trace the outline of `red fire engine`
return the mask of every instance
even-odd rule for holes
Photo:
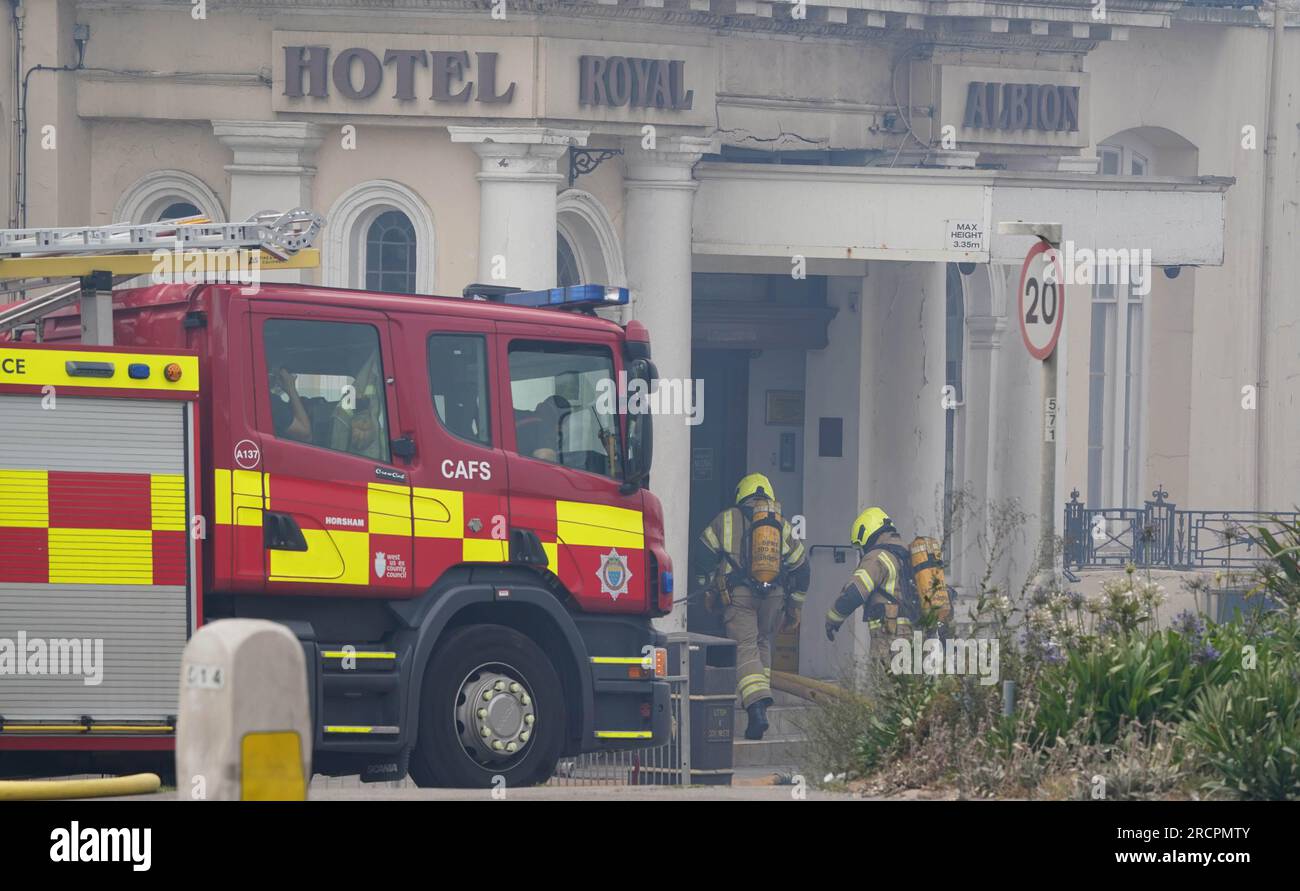
[[[296,212],[237,224],[188,223],[0,233],[0,278],[31,288],[65,275],[76,281],[0,311],[0,764],[44,766],[172,750],[181,651],[197,624],[227,617],[267,618],[291,628],[304,647],[315,724],[314,771],[388,781],[409,774],[420,785],[487,786],[499,775],[513,786],[544,781],[564,754],[662,743],[670,723],[664,653],[649,620],[672,609],[672,580],[660,503],[649,491],[650,415],[619,415],[617,381],[643,387],[655,376],[646,329],[598,318],[593,309],[627,302],[627,290],[589,285],[532,292],[472,285],[461,298],[413,296],[292,284],[172,283],[111,290],[132,275],[157,269],[159,245],[210,258],[217,250],[267,269],[312,266],[315,216]]]

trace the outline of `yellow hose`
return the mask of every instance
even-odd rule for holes
[[[781,691],[789,693],[814,702],[821,703],[830,699],[861,698],[856,694],[830,683],[779,670],[772,670],[771,686]]]
[[[161,786],[161,778],[151,772],[126,776],[88,779],[55,780],[0,781],[0,801],[73,799],[125,795],[145,794],[157,792]]]

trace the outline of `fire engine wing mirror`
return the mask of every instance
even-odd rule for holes
[[[657,376],[657,371],[653,363],[647,359],[636,359],[628,366],[628,385],[627,444],[625,460],[625,480],[622,490],[625,494],[630,494],[640,487],[648,487],[652,461],[653,443],[653,415],[648,406],[645,398],[653,386]],[[631,398],[639,390],[640,398]],[[640,405],[639,411],[630,409]]]

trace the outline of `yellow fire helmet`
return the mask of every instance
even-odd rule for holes
[[[740,504],[748,498],[757,494],[761,494],[770,499],[774,499],[775,495],[771,483],[765,475],[758,473],[751,473],[742,478],[739,482],[736,489],[736,503]]]
[[[870,538],[886,524],[892,524],[890,517],[880,507],[870,507],[863,511],[853,522],[851,533],[851,543],[862,548]]]

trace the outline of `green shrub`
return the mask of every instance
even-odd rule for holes
[[[924,736],[928,710],[936,690],[936,679],[927,676],[897,675],[884,673],[874,705],[858,740],[857,751],[859,768],[865,772],[879,769],[891,756],[907,750]]]
[[[1195,749],[1197,762],[1212,773],[1204,785],[1211,791],[1245,799],[1300,800],[1300,761],[1296,756],[1300,743],[1300,662],[1295,653],[1261,650],[1258,664],[1253,668],[1240,668],[1225,682],[1201,689],[1194,700],[1194,712],[1181,728],[1183,736]]]
[[[1300,524],[1290,523],[1278,523],[1279,529],[1256,528],[1256,532],[1271,559],[1260,572],[1261,588],[1281,604],[1288,615],[1294,618],[1300,610]]]
[[[1121,727],[1133,721],[1144,728],[1153,722],[1176,723],[1188,715],[1196,695],[1206,686],[1223,683],[1240,663],[1240,649],[1225,651],[1217,627],[1206,636],[1172,630],[1148,633],[1140,630],[1126,631],[1068,652],[1058,664],[1045,665],[1037,680],[1036,744],[1049,745],[1084,721],[1086,742],[1115,743]]]

